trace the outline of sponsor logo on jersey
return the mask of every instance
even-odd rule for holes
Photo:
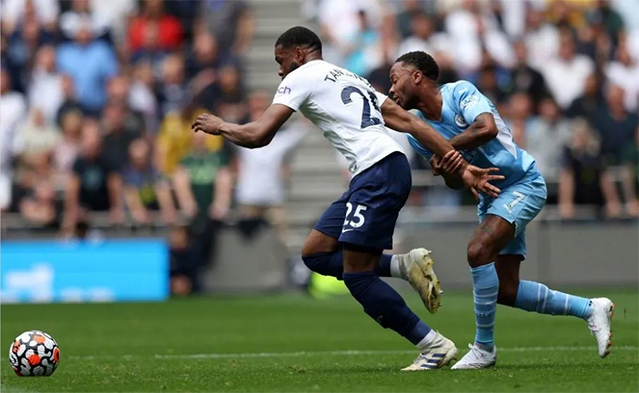
[[[461,101],[460,106],[461,110],[465,110],[474,106],[479,101],[479,97],[475,94],[474,94],[465,98]]]
[[[456,114],[454,119],[457,126],[464,129],[468,127],[470,125],[465,121],[464,117],[459,114]]]
[[[289,94],[291,93],[291,89],[287,86],[282,86],[278,88],[277,91],[278,94]]]
[[[470,150],[465,150],[461,151],[461,153],[463,157],[467,162],[472,164],[477,158],[479,154],[478,150],[474,149]]]

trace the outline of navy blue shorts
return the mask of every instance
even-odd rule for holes
[[[324,212],[315,225],[314,229],[342,242],[376,250],[391,249],[394,230],[399,213],[408,198],[412,185],[411,170],[406,156],[401,153],[393,153],[351,179],[348,190]]]

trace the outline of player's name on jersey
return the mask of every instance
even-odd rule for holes
[[[363,82],[372,89],[374,87],[370,84],[368,80],[356,74],[347,71],[343,69],[336,68],[332,70],[325,76],[324,81],[328,80],[332,82],[337,82],[337,79],[343,76],[345,76],[357,79]]]

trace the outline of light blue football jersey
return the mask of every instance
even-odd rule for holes
[[[440,89],[443,98],[442,109],[442,117],[440,121],[427,120],[421,111],[417,111],[417,116],[428,124],[447,139],[451,138],[463,132],[473,123],[477,116],[483,113],[492,113],[498,129],[498,136],[489,142],[475,149],[461,151],[465,159],[470,163],[481,168],[496,167],[500,169],[499,174],[504,175],[504,180],[491,183],[502,189],[524,178],[529,171],[538,171],[533,157],[516,145],[510,130],[506,125],[490,100],[486,97],[470,82],[462,80],[457,82],[443,85]],[[409,134],[408,138],[412,147],[428,161],[434,154],[422,146],[416,139]]]

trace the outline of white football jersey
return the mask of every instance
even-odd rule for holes
[[[401,147],[390,135],[384,123],[380,108],[387,96],[376,91],[367,80],[342,68],[321,60],[314,60],[303,65],[286,76],[277,90],[272,104],[281,104],[301,113],[323,131],[324,135],[347,160],[350,172],[355,176],[394,152],[402,152]]]

